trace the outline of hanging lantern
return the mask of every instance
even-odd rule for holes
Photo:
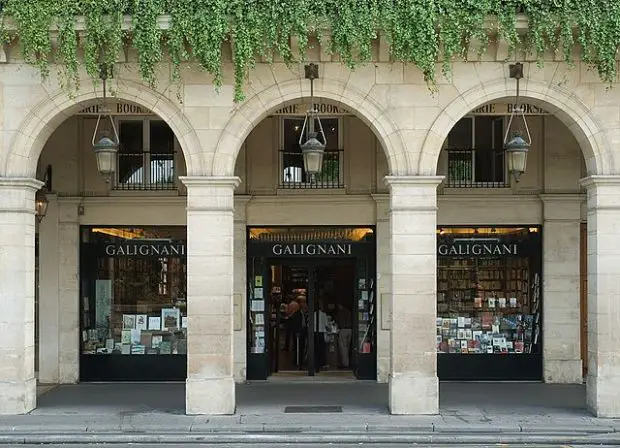
[[[302,153],[304,164],[304,169],[311,179],[321,172],[323,163],[323,157],[327,142],[320,119],[317,115],[315,108],[313,97],[313,81],[318,78],[318,65],[312,63],[305,66],[305,78],[310,80],[311,86],[310,108],[308,109],[301,132],[299,143]],[[318,124],[318,133],[314,128]]]
[[[520,182],[520,177],[525,173],[527,165],[527,155],[530,148],[532,140],[523,107],[519,104],[519,84],[520,80],[523,76],[523,65],[520,63],[510,64],[510,78],[516,79],[516,101],[511,112],[510,118],[506,128],[506,132],[504,138],[504,150],[507,160],[508,171],[512,174],[516,182]],[[519,131],[512,132],[512,138],[508,140],[510,134],[513,121],[516,116],[520,116],[523,122],[527,140],[525,140]]]
[[[112,116],[109,109],[106,107],[107,93],[106,84],[108,68],[102,66],[100,74],[103,84],[103,104],[101,108],[93,134],[92,141],[93,150],[97,160],[97,165],[99,173],[105,178],[106,182],[110,182],[111,179],[116,170],[117,158],[120,142],[117,130]],[[109,122],[111,130],[106,129],[105,122]],[[102,117],[104,121],[102,124]]]

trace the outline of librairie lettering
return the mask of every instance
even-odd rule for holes
[[[445,243],[438,245],[438,254],[441,256],[489,256],[518,255],[519,249],[517,244],[513,243],[506,244],[498,242],[461,241],[447,244]]]
[[[277,256],[290,255],[320,256],[321,255],[327,256],[350,255],[352,254],[351,244],[309,243],[307,244],[274,244],[272,248],[272,253]]]
[[[105,254],[109,256],[185,256],[185,245],[181,244],[161,243],[138,243],[136,244],[109,244],[105,246]]]

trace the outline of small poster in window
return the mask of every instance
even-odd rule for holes
[[[148,330],[161,330],[161,318],[158,316],[149,316],[148,319]]]
[[[255,324],[258,325],[264,325],[264,315],[261,313],[257,313],[255,317]]]
[[[135,326],[136,329],[142,330],[146,330],[147,328],[147,315],[141,314],[140,315],[136,315]]]
[[[517,299],[516,297],[512,297],[509,299],[510,307],[512,308],[516,308],[517,306]]]
[[[181,328],[187,328],[188,318],[187,316],[182,316],[181,319]]]
[[[122,330],[121,335],[121,343],[124,344],[131,344],[131,330]]]
[[[499,308],[506,308],[506,298],[499,298],[498,301]]]
[[[124,330],[128,330],[135,329],[136,327],[136,316],[134,315],[123,314],[123,324],[122,329]]]
[[[159,348],[163,340],[163,336],[161,335],[153,335],[152,338],[151,343],[151,347],[155,349]]]
[[[263,287],[263,277],[261,276],[255,276],[255,286],[258,287]]]
[[[264,311],[264,301],[262,300],[252,300],[251,303],[251,311],[257,312],[262,311]]]
[[[496,299],[493,297],[489,297],[488,300],[488,307],[492,309],[496,308],[495,307]]]
[[[131,344],[140,344],[141,340],[141,330],[135,329],[131,329],[130,332]]]
[[[254,297],[256,299],[262,299],[264,298],[263,289],[262,287],[258,288],[259,287],[255,288],[255,292]]]
[[[180,308],[162,308],[161,312],[162,330],[168,331],[180,328]]]

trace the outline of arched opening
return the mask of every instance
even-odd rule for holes
[[[533,140],[528,153],[526,172],[518,180],[509,172],[504,150],[505,136],[516,130],[525,131],[521,118],[515,119],[511,128],[507,128],[514,98],[501,96],[463,111],[463,103],[454,108],[448,107],[445,115],[435,123],[431,132],[441,132],[444,139],[437,156],[437,173],[446,176],[438,194],[437,241],[437,329],[438,375],[440,380],[527,380],[581,384],[586,365],[585,338],[585,296],[583,270],[579,260],[583,257],[582,227],[586,221],[584,193],[579,182],[589,172],[596,172],[606,166],[604,148],[596,145],[594,121],[585,116],[574,122],[575,109],[568,111],[530,95],[523,99],[527,124]]]
[[[235,253],[244,255],[235,260],[235,293],[244,298],[241,304],[243,322],[234,336],[234,374],[237,381],[266,379],[292,375],[368,379],[386,382],[389,363],[389,332],[376,323],[382,318],[376,291],[388,291],[387,274],[389,268],[383,260],[388,255],[389,227],[386,216],[388,190],[382,179],[389,173],[388,158],[379,138],[371,127],[348,105],[322,97],[314,100],[327,138],[322,172],[313,180],[306,176],[299,141],[308,102],[307,98],[292,99],[264,111],[241,145],[233,173],[242,180],[235,197],[237,224],[235,231]],[[310,323],[302,326],[301,315]],[[257,300],[265,301],[260,307]]]
[[[108,183],[99,173],[92,146],[98,115],[98,101],[92,100],[70,105],[62,113],[38,122],[26,121],[23,129],[40,129],[21,151],[38,159],[37,177],[44,181],[48,204],[46,216],[41,216],[36,229],[37,253],[35,345],[39,383],[63,384],[94,381],[120,381],[185,380],[187,373],[187,278],[185,188],[178,178],[188,173],[188,155],[197,148],[182,146],[195,144],[179,117],[158,115],[155,110],[163,110],[162,103],[148,105],[116,98],[107,102],[120,139],[116,171]],[[30,158],[18,165],[19,156],[11,154],[7,171],[11,173],[30,173],[32,165]]]

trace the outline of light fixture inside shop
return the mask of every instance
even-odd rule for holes
[[[504,138],[504,150],[507,158],[508,170],[514,177],[516,182],[519,182],[522,174],[526,171],[527,159],[527,155],[532,141],[524,111],[524,107],[520,103],[519,92],[519,86],[520,80],[523,76],[523,65],[519,63],[509,65],[510,73],[510,78],[516,79],[516,101],[512,109],[509,121],[506,128],[506,132]],[[527,137],[527,142],[523,137],[520,131],[515,131],[511,133],[511,127],[516,116],[521,116],[523,123],[525,132]]]
[[[106,104],[107,96],[106,82],[108,77],[108,67],[103,65],[101,69],[100,76],[103,82],[103,102],[100,108],[92,140],[93,149],[97,159],[98,172],[105,178],[106,182],[110,182],[113,175],[116,170],[117,155],[119,147],[119,136],[111,113]]]
[[[305,78],[310,80],[311,95],[310,96],[310,106],[306,114],[302,128],[299,143],[302,152],[305,170],[312,180],[321,172],[325,148],[327,143],[324,131],[316,110],[313,97],[313,81],[319,77],[318,70],[318,65],[311,63],[305,66]],[[315,129],[315,124],[318,125],[318,133]]]
[[[52,191],[52,166],[48,165],[45,171],[43,180],[44,184],[35,194],[35,214],[38,222],[40,223],[46,215],[49,203],[47,197],[47,193]]]

